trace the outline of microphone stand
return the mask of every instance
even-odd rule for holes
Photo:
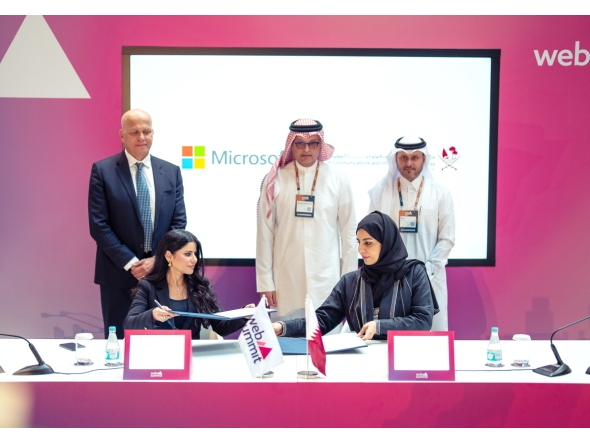
[[[33,344],[23,337],[14,335],[0,333],[1,336],[4,336],[18,338],[25,340],[29,345],[31,351],[35,357],[38,363],[37,365],[32,365],[24,367],[12,374],[15,375],[34,375],[53,374],[54,372],[52,368],[47,364],[43,361]]]
[[[570,367],[564,363],[561,359],[559,354],[555,346],[552,342],[553,337],[556,333],[569,327],[579,323],[585,320],[590,319],[590,315],[584,318],[567,325],[558,329],[551,335],[550,340],[550,346],[555,356],[557,361],[557,365],[548,365],[534,369],[533,372],[546,376],[551,377],[559,376],[571,373]],[[590,368],[585,372],[590,375]]]

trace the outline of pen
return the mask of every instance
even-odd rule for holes
[[[154,299],[154,301],[158,306],[158,307],[164,311],[168,311],[171,312],[171,310],[165,310],[163,306],[157,301],[159,300]],[[177,329],[174,324],[171,323],[170,319],[167,319],[166,321],[172,328],[173,329]]]

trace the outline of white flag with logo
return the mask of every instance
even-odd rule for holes
[[[268,314],[265,307],[266,298],[262,297],[252,317],[248,320],[239,337],[239,343],[253,377],[258,377],[269,371],[273,368],[283,363],[283,354]]]

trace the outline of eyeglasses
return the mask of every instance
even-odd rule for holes
[[[140,133],[141,134],[146,138],[152,135],[154,131],[153,129],[147,129],[142,131],[136,130],[129,131],[128,134],[133,137],[139,137]]]
[[[309,146],[310,149],[316,149],[319,147],[320,143],[321,142],[313,141],[308,143],[297,141],[299,142],[294,142],[294,146],[298,149],[302,150],[305,149],[306,146]]]

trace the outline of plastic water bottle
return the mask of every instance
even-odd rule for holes
[[[120,348],[116,334],[116,326],[109,326],[109,335],[107,340],[107,344],[105,349],[106,355],[106,359],[105,366],[119,366],[120,364],[119,360],[120,352]]]
[[[490,340],[488,344],[487,351],[487,361],[486,365],[492,367],[502,367],[502,349],[498,334],[498,327],[492,327]]]

